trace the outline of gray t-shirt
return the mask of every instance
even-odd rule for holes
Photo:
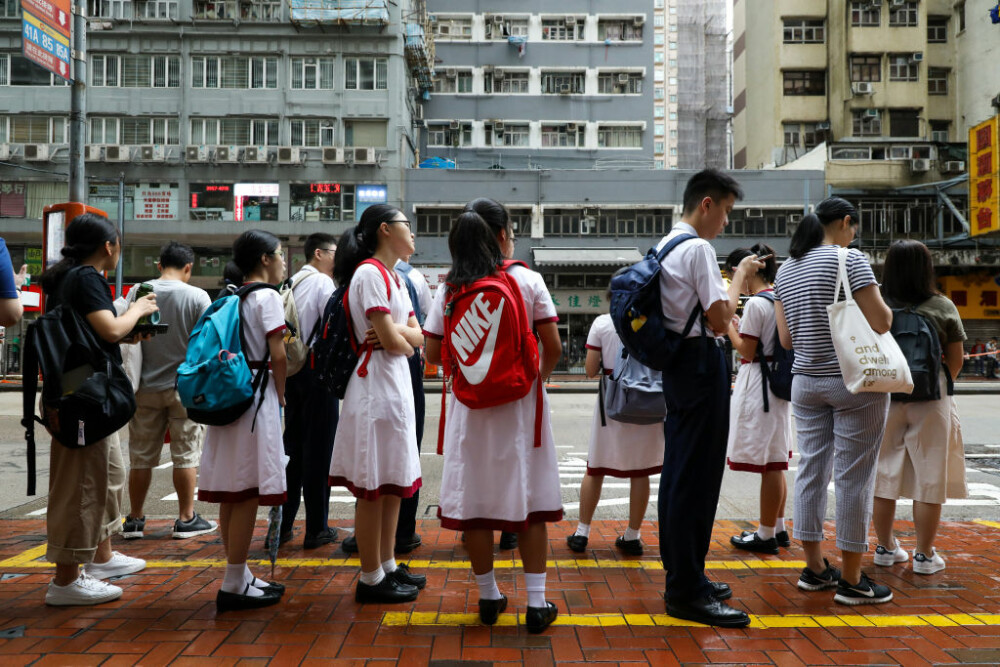
[[[149,340],[142,342],[142,368],[140,384],[140,390],[159,391],[174,388],[177,368],[185,357],[190,334],[200,317],[211,304],[211,299],[205,291],[178,280],[157,279],[146,281],[153,286],[160,312],[160,322],[170,325],[167,334],[157,334]]]

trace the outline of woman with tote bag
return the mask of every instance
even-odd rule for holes
[[[876,466],[887,414],[889,394],[869,392],[852,393],[845,384],[832,335],[827,308],[838,300],[834,290],[840,271],[839,252],[855,238],[859,215],[851,203],[833,196],[816,205],[815,213],[804,216],[791,240],[790,257],[777,272],[775,314],[782,346],[795,350],[792,401],[800,460],[794,495],[794,537],[802,541],[807,565],[797,582],[800,589],[814,591],[836,588],[835,602],[850,605],[882,603],[892,599],[891,589],[872,581],[861,572],[862,555],[866,552],[868,527],[871,517]],[[868,261],[860,251],[846,251],[846,287],[871,329],[880,334],[890,331],[892,312],[885,304]],[[823,523],[831,474],[835,480],[837,546],[841,551],[843,571],[831,565],[822,555]]]

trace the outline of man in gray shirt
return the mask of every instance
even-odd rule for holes
[[[165,436],[169,428],[171,458],[173,466],[173,483],[178,496],[179,518],[175,521],[172,536],[176,538],[188,538],[214,531],[218,525],[201,517],[194,512],[194,498],[204,430],[202,426],[188,419],[175,388],[177,368],[185,358],[189,336],[200,317],[212,302],[203,289],[189,285],[195,256],[191,247],[171,241],[161,249],[158,265],[160,279],[148,281],[154,288],[160,310],[160,321],[169,325],[168,333],[157,335],[141,343],[142,362],[140,382],[136,394],[137,409],[129,424],[129,449],[131,466],[129,476],[130,511],[123,526],[123,537],[128,540],[142,538],[145,524],[143,506],[151,481],[153,468],[158,465]]]

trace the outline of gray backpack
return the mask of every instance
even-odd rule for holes
[[[629,354],[623,346],[612,374],[603,378],[600,387],[603,395],[600,401],[602,416],[602,425],[607,425],[604,416],[616,421],[634,424],[653,424],[663,422],[666,412],[662,386],[662,373],[643,365]]]

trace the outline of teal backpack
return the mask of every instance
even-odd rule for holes
[[[233,423],[253,405],[255,394],[261,393],[256,410],[260,409],[269,374],[267,368],[269,353],[266,347],[263,361],[248,360],[244,354],[247,348],[240,306],[247,295],[259,289],[275,289],[271,284],[253,283],[242,287],[233,294],[217,299],[199,319],[189,338],[186,357],[177,370],[176,389],[190,419],[198,423],[218,426]],[[257,370],[255,375],[251,367],[251,363]]]

